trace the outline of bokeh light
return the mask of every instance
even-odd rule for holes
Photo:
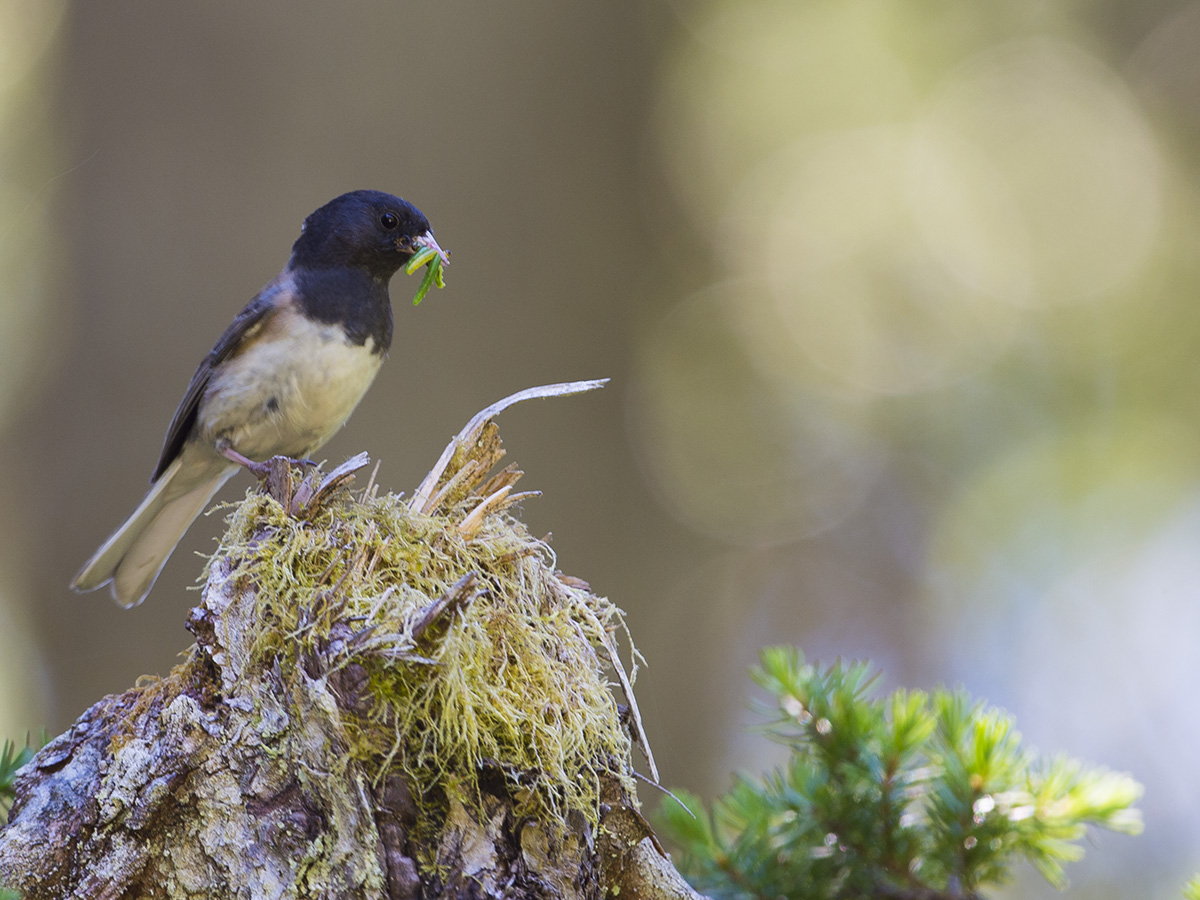
[[[823,531],[845,518],[869,489],[880,464],[880,451],[871,439],[869,408],[851,403],[833,403],[817,392],[799,392],[765,378],[740,333],[728,324],[747,315],[746,308],[769,291],[762,283],[726,283],[710,288],[673,307],[644,344],[630,409],[635,440],[650,451],[643,455],[648,482],[656,487],[665,506],[685,523],[730,543],[746,546],[774,545]]]
[[[836,386],[870,395],[929,389],[977,368],[1003,349],[1017,323],[1016,313],[996,298],[958,280],[941,263],[918,227],[908,188],[910,144],[907,130],[879,128],[819,136],[789,153],[787,174],[759,175],[759,189],[742,195],[766,198],[773,193],[775,202],[738,217],[766,224],[764,268],[770,280],[774,315],[770,330],[781,329]]]
[[[918,181],[912,193],[923,229],[936,255],[965,282],[990,291],[1002,299],[1021,301],[1028,297],[1020,276],[1027,272],[1034,301],[1051,304],[1099,298],[1122,286],[1143,267],[1160,225],[1159,164],[1156,142],[1128,90],[1113,73],[1075,47],[1046,39],[1009,43],[976,56],[948,74],[919,115]],[[997,249],[1010,257],[1020,280],[1014,286],[994,257]],[[953,147],[959,155],[938,151]],[[969,152],[979,161],[962,160]]]

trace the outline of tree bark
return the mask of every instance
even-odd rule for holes
[[[369,487],[358,500],[348,497],[349,468],[297,477],[285,462],[267,479],[272,502],[252,495],[242,508],[242,533],[214,557],[200,603],[187,620],[197,644],[171,673],[99,701],[21,769],[8,825],[0,831],[0,882],[29,898],[391,898],[693,898],[636,808],[629,758],[592,758],[567,776],[596,779],[595,802],[581,809],[559,801],[579,794],[551,787],[548,801],[531,804],[530,795],[546,789],[546,771],[516,769],[511,760],[478,756],[423,782],[400,759],[416,752],[399,732],[377,746],[363,746],[400,719],[379,714],[404,698],[379,695],[381,677],[444,677],[448,658],[432,659],[465,626],[473,604],[489,604],[487,616],[511,616],[529,597],[496,597],[499,581],[488,565],[519,565],[520,583],[544,569],[543,617],[555,617],[547,597],[580,597],[580,583],[525,557],[464,555],[464,571],[440,574],[446,591],[386,624],[396,633],[381,637],[382,619],[368,619],[418,582],[411,573],[373,600],[363,599],[389,557],[362,545],[384,525],[349,521],[348,507],[373,501],[372,516],[386,508]],[[484,477],[502,453],[489,416],[463,434],[445,466],[409,502],[427,507],[412,520],[447,528],[427,541],[458,541],[453,550],[491,541],[518,473],[511,467],[486,482]],[[275,558],[280,534],[296,523],[326,572],[316,584],[286,598],[266,594],[272,574],[300,562]],[[583,645],[598,663],[606,657],[595,636]],[[432,723],[426,742],[458,723]],[[283,602],[298,618],[281,619]]]

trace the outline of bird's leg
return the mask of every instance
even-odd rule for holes
[[[265,480],[272,470],[271,460],[284,460],[288,465],[313,466],[317,465],[315,461],[307,459],[297,459],[281,456],[277,456],[265,462],[258,462],[248,458],[223,441],[219,441],[216,448],[219,454],[233,462],[243,467],[258,479]]]
[[[241,454],[229,446],[218,447],[219,454],[243,467],[258,479],[263,480],[268,476],[270,469],[269,462],[256,462]]]

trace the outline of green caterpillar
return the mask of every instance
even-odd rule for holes
[[[419,304],[424,297],[435,284],[439,289],[445,287],[444,274],[444,265],[442,257],[436,250],[428,247],[423,247],[404,265],[404,272],[411,275],[423,265],[427,265],[427,269],[418,289],[413,301],[414,306]]]

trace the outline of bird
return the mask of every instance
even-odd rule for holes
[[[172,552],[220,488],[242,467],[261,477],[271,456],[305,459],[322,447],[345,423],[373,381],[391,344],[394,324],[388,287],[391,277],[417,254],[449,262],[424,214],[408,201],[381,191],[357,190],[338,196],[306,217],[284,268],[240,312],[198,366],[171,421],[145,499],[81,569],[70,586],[81,593],[109,585],[115,603],[127,609],[143,602]]]

